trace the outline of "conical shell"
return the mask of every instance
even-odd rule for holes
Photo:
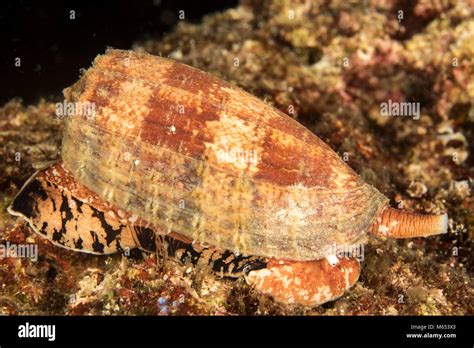
[[[312,260],[324,257],[332,245],[362,242],[373,221],[386,204],[387,199],[375,189],[365,183],[322,141],[294,120],[256,98],[224,81],[175,61],[129,51],[109,50],[95,59],[94,64],[78,82],[64,91],[67,101],[80,106],[90,102],[95,108],[95,114],[77,114],[66,118],[62,152],[63,162],[77,179],[104,199],[147,220],[165,233],[173,232],[225,249],[246,254],[293,260]]]

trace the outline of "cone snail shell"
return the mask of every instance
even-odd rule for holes
[[[291,118],[256,98],[226,82],[193,68],[171,60],[129,51],[109,50],[103,55],[99,55],[77,83],[64,91],[67,102],[79,104],[89,103],[95,106],[95,114],[66,117],[61,154],[62,164],[55,169],[76,181],[75,186],[95,197],[90,205],[92,210],[101,200],[105,204],[102,210],[124,211],[151,225],[156,234],[181,236],[183,240],[194,241],[238,254],[266,258],[266,267],[247,274],[247,280],[282,302],[316,305],[338,297],[357,280],[359,269],[357,260],[340,260],[339,266],[331,266],[325,259],[331,246],[365,243],[369,233],[399,238],[431,235],[447,232],[447,216],[413,214],[390,208],[386,197],[364,181],[315,135]],[[292,282],[301,284],[296,292],[287,291]],[[39,178],[53,183],[51,171]],[[69,189],[68,183],[58,187]]]

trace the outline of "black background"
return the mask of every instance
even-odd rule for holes
[[[175,0],[171,1],[157,0],[64,1],[20,1],[0,0],[0,18],[1,66],[0,103],[2,104],[14,97],[21,97],[25,103],[34,103],[41,97],[47,98],[60,95],[63,88],[69,86],[79,78],[79,69],[89,67],[94,57],[98,54],[104,52],[107,46],[128,50],[135,41],[150,38],[158,39],[171,30],[178,21],[178,12],[184,9],[187,22],[198,23],[205,14],[226,9],[237,5],[239,1],[233,0],[205,1]],[[21,67],[15,67],[15,57],[21,57]],[[69,19],[71,9],[75,11],[76,20]]]
[[[84,347],[109,345],[118,346],[125,344],[130,348],[152,343],[156,347],[162,347],[166,345],[193,347],[204,345],[205,347],[214,346],[224,347],[230,344],[236,344],[241,347],[250,346],[277,346],[298,347],[302,345],[309,347],[333,346],[350,347],[365,347],[372,344],[378,347],[395,346],[421,346],[432,347],[444,345],[450,347],[472,347],[472,337],[473,317],[442,317],[438,316],[410,317],[378,317],[372,316],[364,317],[224,317],[68,317],[0,317],[0,344],[2,348],[8,348],[16,345],[27,346],[67,346],[74,344]],[[44,338],[18,338],[18,326],[26,323],[39,325],[50,324],[56,325],[56,338],[53,343]],[[456,325],[454,330],[435,330],[430,333],[455,333],[457,337],[440,339],[430,338],[410,339],[406,338],[407,333],[427,333],[411,329],[411,325],[447,325]]]

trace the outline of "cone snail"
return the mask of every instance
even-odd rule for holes
[[[357,281],[360,273],[359,261],[353,257],[340,257],[334,251],[334,246],[363,245],[371,234],[394,238],[424,237],[447,232],[447,215],[420,215],[391,208],[386,197],[359,177],[329,146],[293,119],[249,94],[222,80],[178,62],[146,54],[110,49],[95,59],[94,63],[74,85],[64,90],[66,102],[75,106],[93,105],[92,114],[76,106],[74,115],[65,116],[61,161],[36,172],[25,184],[8,209],[10,213],[26,220],[32,229],[55,244],[74,250],[96,254],[106,254],[137,247],[147,251],[164,253],[181,261],[210,267],[218,274],[235,277],[243,276],[251,286],[283,303],[316,306],[339,297]]]

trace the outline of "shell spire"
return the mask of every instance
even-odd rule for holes
[[[390,207],[385,207],[372,226],[372,233],[378,235],[394,238],[403,238],[424,237],[434,235],[447,233],[448,222],[448,218],[447,214],[437,215],[429,215],[413,213],[395,209]]]

